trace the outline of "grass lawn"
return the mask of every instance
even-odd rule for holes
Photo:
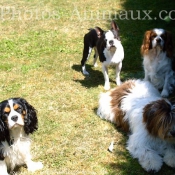
[[[146,0],[148,1],[136,0],[100,0],[96,1],[92,0],[87,1],[75,0],[70,1],[60,0],[16,0],[15,2],[11,0],[3,0],[0,4],[0,78],[0,101],[12,97],[23,97],[35,107],[38,111],[39,125],[39,129],[35,134],[31,136],[33,141],[31,148],[34,160],[43,162],[44,166],[42,170],[35,173],[29,173],[26,168],[22,167],[15,173],[19,175],[54,175],[58,174],[65,175],[144,175],[148,174],[142,169],[137,160],[132,159],[125,147],[128,135],[115,128],[115,126],[98,118],[96,112],[100,92],[104,92],[103,87],[104,82],[100,64],[96,69],[92,65],[92,58],[88,61],[87,66],[90,76],[86,77],[82,75],[81,71],[80,62],[82,57],[83,41],[83,37],[88,28],[99,26],[105,30],[109,29],[111,19],[114,18],[119,26],[122,42],[125,52],[125,57],[121,74],[122,81],[131,78],[143,78],[142,59],[140,55],[140,48],[145,30],[157,27],[165,28],[170,31],[175,35],[175,22],[162,20],[175,6],[175,2],[163,0],[158,1]],[[158,175],[172,175],[175,173],[173,169],[164,165]],[[115,87],[114,75],[115,77],[114,68],[109,69],[111,86]],[[112,140],[116,142],[114,153],[109,153],[107,149]],[[175,20],[175,15],[171,13],[171,17]]]

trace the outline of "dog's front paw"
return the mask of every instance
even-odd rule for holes
[[[146,154],[141,156],[140,158],[139,156],[139,162],[144,169],[148,172],[156,173],[157,172],[160,170],[163,163],[162,158],[158,155],[154,153],[151,151],[145,151],[147,152],[147,156]]]
[[[89,73],[85,70],[83,71],[82,71],[84,75],[89,75]]]
[[[169,96],[169,94],[167,90],[165,89],[163,89],[161,93],[161,96],[165,98]]]
[[[85,75],[89,75],[89,74],[86,70],[85,66],[82,66],[82,73]]]
[[[43,168],[43,164],[40,162],[35,162],[31,161],[27,166],[28,170],[29,171],[33,172],[37,170],[39,170]]]
[[[2,174],[5,175],[10,175],[7,173],[3,174],[5,173]],[[12,174],[14,172],[10,173],[12,172],[9,173]]]
[[[173,168],[175,168],[175,153],[174,155],[175,151],[173,148],[168,148],[165,153],[164,159],[163,159],[165,163],[169,166]]]
[[[120,80],[117,80],[116,83],[119,87],[122,83]]]
[[[1,174],[4,175],[10,175],[6,172],[2,172],[1,170]],[[13,172],[10,172],[11,175]]]
[[[120,79],[120,76],[116,76],[116,83],[119,87],[122,83]]]
[[[109,83],[105,83],[104,88],[105,90],[109,90],[110,88],[110,84]]]
[[[94,67],[98,67],[98,64],[96,63],[94,63]]]

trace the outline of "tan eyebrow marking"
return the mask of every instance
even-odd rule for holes
[[[20,105],[16,104],[13,106],[14,110],[15,110],[19,108],[19,106]]]
[[[12,110],[8,107],[5,107],[4,112],[10,113],[9,112]]]

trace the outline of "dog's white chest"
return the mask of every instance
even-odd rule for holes
[[[170,60],[165,57],[167,56],[163,53],[160,54],[160,55],[153,59],[147,58],[147,56],[145,56],[143,63],[144,67],[147,71],[150,76],[155,76],[155,75],[159,77],[159,76],[161,77],[164,73],[165,75],[165,72],[169,71],[169,70],[171,66]]]
[[[154,86],[158,89],[160,89],[164,87],[165,82],[169,81],[170,82],[173,84],[174,84],[172,68],[171,67],[171,59],[166,56],[166,52],[162,52],[156,55],[148,55],[144,56],[143,64],[145,72],[145,80],[148,80],[152,82]],[[164,92],[163,92],[162,96],[167,96],[167,90]],[[165,87],[169,88],[169,85]]]
[[[105,48],[103,53],[104,53],[106,60],[107,61],[104,61],[106,65],[112,65],[119,64],[121,61],[122,63],[122,61],[124,57],[124,52],[123,47],[122,45],[118,43],[116,48],[111,48],[110,50],[107,48]]]
[[[17,165],[21,165],[25,163],[25,158],[27,155],[31,155],[29,154],[30,148],[30,140],[26,139],[22,140],[19,139],[18,141],[11,146],[10,145],[9,147],[7,142],[3,142],[4,148],[3,147],[4,151],[4,154],[6,163],[8,167],[8,168],[13,169]]]

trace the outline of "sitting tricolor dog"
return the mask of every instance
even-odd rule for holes
[[[25,99],[21,98],[11,98],[0,103],[0,174],[4,175],[8,175],[8,170],[9,172],[13,171],[16,166],[18,166],[26,164],[28,169],[28,170],[33,172],[37,170],[42,169],[43,165],[41,162],[34,162],[31,160],[30,147],[30,142],[29,134],[31,134],[35,131],[36,131],[38,127],[38,123],[37,116],[35,108],[28,103]]]
[[[85,66],[86,62],[90,56],[92,50],[94,47],[95,52],[94,59],[94,66],[97,66],[96,62],[99,55],[100,62],[102,62],[102,70],[104,77],[105,82],[104,87],[105,90],[109,90],[110,88],[109,78],[108,73],[108,65],[112,65],[116,66],[116,84],[119,85],[121,84],[120,78],[120,74],[122,66],[122,61],[124,58],[124,50],[120,40],[119,33],[119,28],[116,23],[112,20],[111,26],[111,30],[105,31],[104,32],[101,28],[97,27],[94,29],[90,29],[90,30],[84,37],[84,44],[83,57],[81,61],[82,71],[84,75],[89,75],[89,74],[86,70]]]
[[[155,88],[153,84],[148,81],[134,80],[128,80],[118,87],[100,95],[99,104],[97,115],[104,119],[116,124],[118,127],[122,127],[126,131],[130,131],[129,138],[127,142],[127,148],[132,156],[133,158],[137,158],[142,167],[148,172],[159,172],[164,161],[169,167],[175,168],[175,146],[174,148],[175,140],[175,103],[161,97],[160,92]]]

